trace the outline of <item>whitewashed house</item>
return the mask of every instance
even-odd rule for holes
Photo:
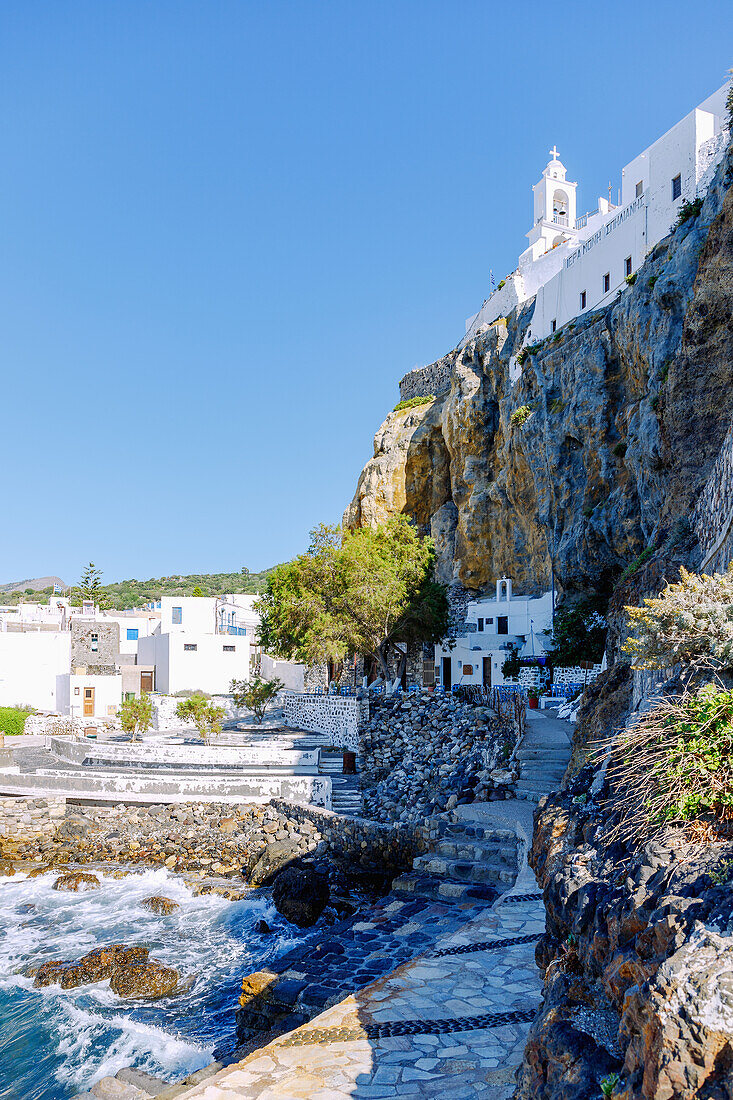
[[[252,648],[255,643],[259,617],[253,609],[255,596],[233,594],[217,597],[163,597],[160,602],[160,622],[153,633],[139,640],[137,658],[140,664],[155,667],[155,690],[164,694],[174,694],[178,691],[199,689],[211,694],[227,694],[232,679],[246,679],[250,677]]]
[[[726,83],[622,169],[620,188],[610,190],[609,197],[600,197],[592,212],[577,214],[577,183],[571,180],[555,146],[550,152],[551,158],[533,189],[533,225],[526,235],[530,243],[520,256],[518,265],[484,303],[480,311],[466,321],[466,340],[536,294],[536,303],[526,341],[529,345],[550,335],[574,317],[609,303],[637,270],[653,247],[668,234],[683,203],[705,195],[728,138],[726,100],[730,86]]]
[[[447,640],[435,647],[436,681],[447,690],[456,685],[479,685],[490,687],[506,683],[501,667],[516,647],[520,658],[544,657],[549,632],[552,627],[553,600],[551,591],[538,596],[514,595],[510,578],[502,578],[496,582],[496,596],[469,602],[466,617],[466,633],[454,638],[455,645],[452,649]]]

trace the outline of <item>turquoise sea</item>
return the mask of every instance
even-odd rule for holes
[[[98,872],[101,889],[78,894],[53,891],[56,872],[31,879],[18,875],[0,879],[0,1099],[5,1100],[66,1100],[128,1064],[174,1081],[211,1062],[214,1048],[231,1037],[241,977],[302,940],[305,935],[279,917],[267,898],[230,902],[212,895],[195,896],[182,881],[164,870],[149,870],[117,880]],[[178,969],[183,976],[196,976],[192,989],[181,997],[147,1003],[123,1001],[110,991],[106,982],[63,991],[58,985],[37,990],[21,972],[28,965],[51,959],[77,959],[95,947],[118,942],[146,944],[155,958]],[[142,899],[153,894],[167,896],[180,903],[180,909],[165,917],[155,916],[140,905]],[[271,928],[271,935],[262,936],[255,928],[263,918]]]

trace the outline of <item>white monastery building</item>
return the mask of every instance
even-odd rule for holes
[[[668,234],[683,203],[705,195],[728,138],[726,99],[731,85],[725,84],[623,168],[619,206],[602,197],[594,210],[578,215],[576,199],[577,183],[570,180],[556,147],[550,150],[551,158],[533,189],[533,225],[526,235],[530,243],[520,256],[518,266],[485,301],[480,311],[466,321],[466,341],[483,327],[510,313],[516,306],[536,295],[536,303],[526,343],[533,343],[550,335],[572,318],[609,303],[655,245]]]
[[[520,658],[543,657],[546,651],[545,644],[552,627],[553,598],[551,591],[538,596],[513,595],[511,578],[501,578],[496,585],[496,596],[469,602],[466,615],[466,633],[456,638],[453,649],[447,641],[435,646],[436,682],[440,682],[446,691],[456,685],[481,685],[488,687],[505,684],[506,680],[502,672],[502,665],[516,647]]]

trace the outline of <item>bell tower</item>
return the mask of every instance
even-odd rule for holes
[[[560,160],[556,145],[550,151],[551,159],[544,170],[540,179],[533,187],[534,201],[534,226],[527,235],[535,259],[557,245],[574,238],[576,234],[576,195],[577,183],[567,180],[567,170]]]

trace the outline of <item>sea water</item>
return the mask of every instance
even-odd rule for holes
[[[5,1100],[65,1100],[128,1065],[174,1082],[212,1061],[213,1049],[234,1033],[234,1013],[242,975],[261,967],[305,936],[278,915],[268,898],[257,895],[235,903],[214,895],[195,896],[185,882],[161,868],[115,879],[99,871],[100,889],[77,893],[53,891],[58,871],[30,879],[24,876],[0,877],[0,1099]],[[183,978],[194,977],[193,987],[180,997],[148,1002],[122,1000],[111,992],[108,981],[64,991],[57,985],[34,990],[32,978],[22,976],[23,968],[53,959],[76,960],[94,948],[113,943],[141,943],[151,948],[151,957],[177,969]],[[164,895],[181,906],[168,916],[156,916],[143,907],[140,901],[151,895]],[[255,927],[263,918],[273,931],[269,936],[258,933]]]

